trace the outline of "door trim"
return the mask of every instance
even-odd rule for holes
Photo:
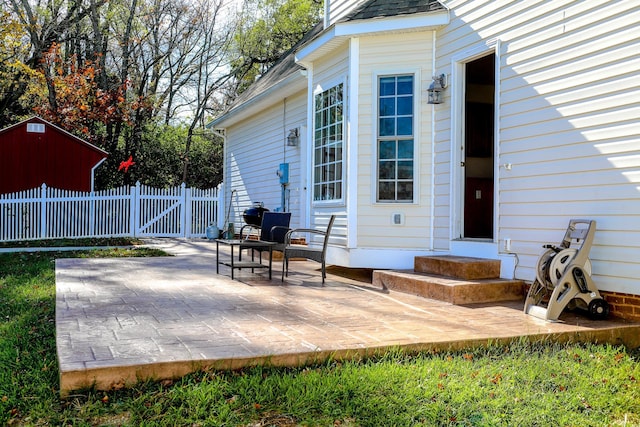
[[[494,53],[495,57],[494,130],[494,194],[493,225],[493,238],[481,241],[498,241],[499,172],[500,120],[500,39],[491,39],[475,46],[468,50],[452,56],[451,63],[452,74],[451,83],[451,166],[450,170],[451,178],[450,204],[451,210],[451,216],[450,241],[467,240],[473,242],[479,239],[463,239],[464,222],[464,172],[460,165],[463,160],[462,149],[464,138],[464,117],[463,113],[465,94],[465,64],[481,57]]]

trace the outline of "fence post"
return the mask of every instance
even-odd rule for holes
[[[40,234],[39,239],[46,239],[47,226],[46,228],[47,220],[47,187],[44,182],[41,187],[40,208]]]
[[[137,237],[139,232],[139,226],[140,220],[139,216],[140,202],[140,198],[139,196],[141,183],[138,181],[134,187],[130,187],[131,191],[130,207],[131,211],[130,224],[131,230],[133,237]]]
[[[181,188],[183,195],[182,199],[183,207],[181,214],[181,230],[183,230],[183,237],[187,238],[191,237],[192,209],[192,188],[186,188],[186,183],[183,182]]]
[[[92,190],[89,194],[89,210],[90,208],[89,217],[89,233],[91,236],[95,235],[95,209],[96,197],[92,186]]]

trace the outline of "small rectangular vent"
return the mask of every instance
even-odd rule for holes
[[[45,125],[41,123],[27,123],[27,132],[30,133],[45,133]]]
[[[392,225],[403,225],[404,223],[404,214],[400,213],[394,213],[393,215],[392,213],[391,219]]]

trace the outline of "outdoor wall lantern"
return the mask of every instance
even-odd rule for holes
[[[294,128],[289,130],[289,133],[286,139],[287,145],[288,146],[294,147],[298,145],[299,141],[299,132],[298,128]]]
[[[446,74],[442,74],[431,77],[433,80],[428,89],[428,104],[439,104],[443,102],[443,92],[447,85],[447,81]]]

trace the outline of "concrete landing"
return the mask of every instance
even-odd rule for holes
[[[496,260],[446,255],[447,256],[424,256],[416,257],[414,261],[414,270],[401,270],[373,271],[373,284],[382,288],[439,300],[454,304],[466,304],[508,301],[524,301],[524,282],[517,280],[500,279],[500,261]]]
[[[414,270],[417,272],[469,280],[492,279],[499,278],[500,274],[500,261],[498,260],[446,255],[448,256],[419,256],[414,258]]]
[[[459,305],[467,304],[509,301],[523,301],[524,294],[522,281],[501,279],[464,280],[416,272],[412,270],[398,271],[373,271],[373,285],[382,288]]]
[[[280,262],[275,262],[273,280],[266,279],[266,272],[239,271],[237,280],[231,280],[229,269],[221,266],[221,275],[215,275],[215,243],[202,240],[161,239],[152,244],[177,255],[173,257],[105,259],[61,259],[56,262],[56,333],[61,395],[67,395],[74,390],[92,386],[104,390],[129,386],[140,380],[159,380],[179,377],[200,369],[233,369],[260,364],[295,366],[322,361],[329,357],[340,359],[370,355],[392,348],[403,348],[409,351],[436,349],[454,349],[513,340],[525,335],[536,340],[611,342],[640,347],[640,325],[616,320],[596,321],[571,313],[561,316],[562,322],[551,323],[523,314],[521,302],[460,305],[380,289],[368,284],[329,274],[326,285],[322,287],[317,263],[303,261],[291,262],[289,278],[283,284],[279,277]]]

